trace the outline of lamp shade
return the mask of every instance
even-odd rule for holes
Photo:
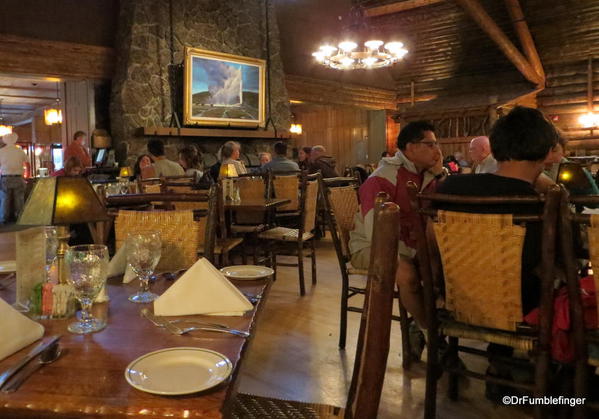
[[[110,219],[98,196],[87,179],[80,177],[64,177],[39,178],[36,183],[26,203],[17,223],[23,225],[65,225],[90,222]]]
[[[220,168],[220,170],[219,174],[221,178],[234,177],[238,177],[238,174],[236,168],[234,164],[222,164]]]
[[[132,176],[132,171],[130,167],[126,166],[120,168],[119,177],[123,178]]]

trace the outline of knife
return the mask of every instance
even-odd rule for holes
[[[17,372],[46,349],[57,342],[61,337],[61,335],[55,335],[48,340],[39,344],[33,349],[23,358],[16,364],[3,372],[0,376],[0,390],[5,385],[9,378],[10,378]]]

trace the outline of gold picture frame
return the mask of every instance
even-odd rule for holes
[[[248,127],[253,128],[264,127],[265,121],[265,82],[266,60],[233,55],[189,47],[185,47],[184,77],[184,125],[197,125],[227,127]]]

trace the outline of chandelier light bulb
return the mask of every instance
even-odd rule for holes
[[[363,64],[367,66],[368,67],[372,67],[378,61],[377,58],[373,57],[367,57],[362,60]]]
[[[9,134],[13,132],[13,127],[9,125],[1,125],[0,123],[0,137]]]
[[[337,48],[333,46],[329,45],[322,45],[321,47],[320,45],[319,51],[326,56],[330,56],[335,52],[337,51]]]
[[[338,45],[340,49],[346,52],[350,52],[357,48],[357,44],[355,42],[351,41],[346,41],[339,43],[339,45]]]
[[[355,60],[349,57],[345,57],[340,60],[341,65],[345,66],[343,67],[348,67],[352,65],[353,64]]]
[[[325,58],[325,54],[321,51],[317,51],[317,52],[312,53],[312,57],[313,55],[317,61],[322,63],[323,62]]]
[[[371,40],[364,43],[364,44],[369,50],[373,51],[378,50],[380,46],[384,44],[384,42],[379,40]]]
[[[402,42],[392,41],[394,42],[389,42],[385,44],[385,49],[386,49],[391,52],[399,51],[399,50],[403,49],[403,44]]]

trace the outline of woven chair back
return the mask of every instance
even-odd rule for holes
[[[315,229],[316,222],[317,206],[318,200],[319,184],[316,179],[306,181],[305,191],[305,195],[302,199],[304,202],[304,217],[303,232],[310,232]]]
[[[273,178],[274,197],[281,199],[289,199],[291,202],[285,205],[277,207],[277,211],[297,211],[299,208],[299,192],[300,180],[297,175],[290,175],[278,176],[274,175]]]
[[[199,244],[199,223],[195,222],[192,211],[131,211],[123,210],[118,213],[115,222],[116,248],[120,248],[127,238],[128,234],[148,232],[160,232],[162,244],[162,255],[156,271],[173,271],[189,268],[197,259],[197,252]]]
[[[260,176],[252,177],[244,176],[246,177],[239,177],[236,181],[239,188],[241,200],[264,199],[266,195],[266,187],[264,178]],[[239,224],[260,224],[264,222],[264,211],[235,211],[235,221]]]
[[[439,211],[437,220],[434,224],[434,230],[441,256],[445,283],[446,301],[446,309],[453,313],[455,319],[468,324],[502,330],[515,331],[518,323],[522,321],[521,284],[521,258],[526,228],[512,224],[512,214],[475,214],[444,211]]]
[[[176,201],[172,201],[172,204],[175,210],[191,210],[195,211],[200,210],[207,210],[209,206],[209,202],[190,202]],[[182,193],[204,195],[208,193],[208,190],[195,189],[191,189],[191,187],[171,187],[168,189],[175,193]],[[178,191],[172,190],[175,188],[189,188],[187,191],[182,189]]]
[[[358,191],[356,187],[352,186],[345,186],[341,187],[328,187],[328,197],[330,204],[330,208],[335,218],[338,234],[341,241],[342,250],[345,257],[349,258],[349,234],[354,228],[354,219],[355,215],[359,210]]]
[[[590,217],[590,222],[587,230],[589,251],[590,255],[590,259],[592,267],[594,273],[593,275],[595,287],[595,290],[599,290],[599,214],[591,214]],[[596,292],[597,304],[597,310],[599,316],[599,292]]]

